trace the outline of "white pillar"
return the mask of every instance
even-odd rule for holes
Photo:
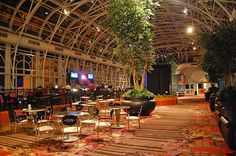
[[[36,52],[35,59],[35,69],[36,73],[35,84],[36,89],[37,87],[42,85],[41,78],[41,70],[40,65],[41,67],[40,58],[40,51],[37,50]]]
[[[63,76],[63,72],[62,61],[62,57],[60,54],[58,57],[58,84],[56,85],[63,86],[64,86],[63,81],[64,77]]]
[[[11,46],[10,44],[6,44],[5,55],[5,77],[4,75],[5,82],[4,86],[6,86],[3,88],[7,89],[11,89],[11,85],[14,86],[11,84],[15,82],[13,81],[11,81]]]

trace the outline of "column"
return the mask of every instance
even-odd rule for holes
[[[58,78],[58,85],[60,86],[64,86],[63,81],[63,75],[64,71],[62,70],[64,70],[62,66],[62,57],[60,54],[58,57],[58,74],[57,72]]]
[[[35,74],[36,72],[35,83],[35,88],[37,88],[37,87],[42,85],[41,78],[41,70],[40,65],[41,67],[40,58],[40,51],[36,50],[35,61],[35,72],[36,70]]]
[[[10,67],[11,63],[11,46],[10,44],[6,44],[5,55],[5,77],[4,75],[5,82],[4,87],[5,85],[5,89],[11,89],[11,84],[15,82],[11,82],[11,65]]]

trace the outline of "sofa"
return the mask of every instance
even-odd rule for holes
[[[236,108],[235,106],[233,107],[223,107],[221,111],[221,114],[219,122],[220,122],[220,130],[224,139],[227,143],[231,149],[236,149]]]

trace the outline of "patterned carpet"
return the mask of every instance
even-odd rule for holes
[[[0,134],[0,156],[10,155],[23,156],[73,156],[75,155],[84,156],[129,156],[206,156],[210,155],[215,156],[231,156],[236,155],[236,151],[230,150],[225,143],[219,131],[214,114],[210,112],[208,104],[204,102],[184,101],[180,101],[177,105],[165,106],[159,106],[151,116],[143,117],[141,121],[141,129],[136,129],[128,132],[126,129],[117,129],[113,130],[113,137],[106,133],[100,135],[100,139],[97,139],[97,135],[91,135],[89,136],[83,135],[79,141],[72,143],[63,144],[58,141],[46,140],[42,140],[39,144],[35,144],[33,135],[29,133],[15,133],[17,134],[6,132]],[[134,122],[132,127],[135,127]]]

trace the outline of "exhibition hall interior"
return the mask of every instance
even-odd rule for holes
[[[236,0],[231,0],[0,0],[0,156],[70,156],[74,155],[87,156],[197,156],[209,155],[216,156],[236,155]]]

